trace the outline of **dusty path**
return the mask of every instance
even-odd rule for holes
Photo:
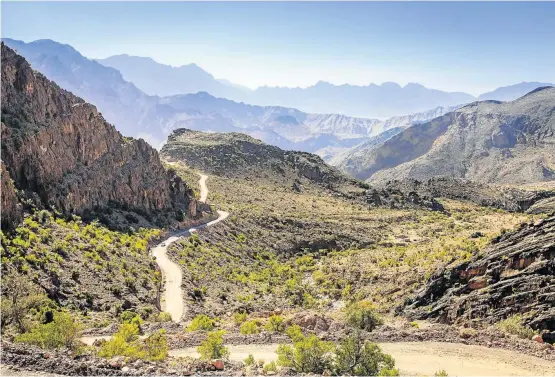
[[[184,314],[186,309],[185,308],[181,286],[182,282],[182,272],[180,266],[170,260],[167,255],[167,248],[174,242],[178,240],[183,236],[189,235],[190,233],[206,227],[214,225],[228,217],[229,213],[222,211],[217,211],[219,215],[217,219],[201,225],[182,231],[167,238],[152,249],[152,255],[156,257],[156,261],[163,273],[166,281],[165,285],[164,300],[165,304],[163,310],[167,312],[171,315],[173,321],[179,322]],[[208,190],[206,184],[207,176],[200,174],[199,187],[200,185],[200,201],[205,202],[208,195]]]
[[[380,344],[383,350],[392,355],[402,375],[425,375],[429,376],[442,369],[452,376],[555,376],[555,367],[549,361],[507,350],[452,343],[430,342],[408,342],[406,343],[384,343]],[[269,344],[267,345],[229,345],[230,359],[236,361],[242,361],[251,353],[257,361],[261,359],[268,362],[277,360],[277,344]],[[183,356],[198,357],[197,351],[193,348],[170,350],[169,354],[173,356]]]

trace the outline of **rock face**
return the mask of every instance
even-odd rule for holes
[[[18,190],[20,195],[30,198],[38,205],[68,213],[80,214],[87,209],[102,207],[110,203],[116,203],[132,210],[153,211],[176,209],[186,211],[192,199],[192,191],[172,172],[166,171],[159,160],[158,153],[144,141],[125,138],[99,114],[95,107],[66,91],[33,70],[25,60],[2,43],[2,171],[2,203],[11,203],[3,207],[2,226],[9,226],[18,220],[14,188]],[[193,217],[197,213],[188,213]]]
[[[404,312],[415,318],[436,318],[439,322],[454,323],[477,321],[496,322],[516,313],[528,313],[527,322],[532,328],[555,332],[555,215],[535,224],[523,225],[519,230],[499,236],[483,254],[476,255],[469,261],[438,271],[431,277],[426,286],[418,295],[407,303]]]
[[[502,209],[513,212],[545,213],[549,214],[555,212],[555,208],[552,209],[550,205],[555,198],[555,190],[525,190],[485,184],[462,179],[443,177],[436,177],[423,181],[409,179],[400,181],[396,180],[387,182],[385,188],[391,190],[396,190],[406,194],[416,193],[422,197],[443,198],[469,201],[479,205],[484,206]]]
[[[371,183],[382,184],[394,178],[400,180],[409,178],[423,180],[436,176],[463,178],[486,183],[509,184],[518,184],[549,181],[555,179],[555,87],[546,87],[537,89],[514,101],[505,103],[494,101],[476,102],[425,123],[414,125],[387,140],[379,146],[360,150],[349,156],[348,164],[339,166],[343,170],[351,172],[357,178],[367,180]]]

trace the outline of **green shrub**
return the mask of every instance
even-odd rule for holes
[[[249,354],[248,357],[243,360],[245,366],[249,367],[255,365],[256,362],[253,355],[251,354]]]
[[[520,338],[526,339],[530,339],[537,333],[532,329],[525,325],[523,319],[521,315],[516,314],[502,321],[497,324],[501,331],[510,334],[518,336]]]
[[[375,311],[374,306],[370,303],[366,301],[361,301],[357,303],[350,305],[347,309],[347,314],[346,318],[349,325],[357,329],[365,330],[370,332],[374,330],[379,325],[383,324],[383,321]]]
[[[39,346],[46,349],[55,349],[65,347],[73,349],[77,346],[77,341],[82,328],[81,324],[74,320],[69,313],[58,312],[54,314],[53,322],[45,324],[40,324],[33,327],[30,332],[22,334],[16,337],[15,341]]]
[[[288,328],[293,345],[280,344],[277,351],[278,357],[278,365],[286,367],[294,368],[297,373],[312,373],[321,374],[326,370],[330,370],[332,366],[332,353],[334,349],[333,343],[320,340],[316,335],[310,335],[306,337],[301,334],[298,326]]]
[[[277,332],[283,332],[285,329],[285,325],[283,317],[279,315],[271,315],[269,319],[265,326],[265,327],[268,331]]]
[[[168,354],[168,344],[165,330],[161,330],[156,333],[151,335],[142,342],[139,338],[139,329],[137,323],[124,323],[112,339],[103,343],[99,351],[99,356],[109,358],[116,356],[123,356],[135,359],[142,359],[155,361],[164,360]]]
[[[123,311],[120,315],[120,319],[122,323],[130,323],[137,317],[139,317],[138,314],[132,311]]]
[[[223,346],[223,336],[226,332],[224,330],[215,331],[209,332],[205,341],[198,347],[197,346],[197,351],[200,355],[202,360],[208,361],[214,359],[218,359],[227,358],[229,354],[229,351],[227,347]]]
[[[286,333],[293,342],[300,340],[304,338],[304,336],[300,327],[301,326],[296,325],[292,325],[287,328]]]
[[[233,315],[233,319],[235,323],[239,325],[246,321],[248,316],[248,314],[247,313],[243,311],[243,312],[236,313]]]
[[[259,333],[259,329],[258,324],[254,321],[245,321],[240,327],[240,333],[244,335],[255,334]]]
[[[167,312],[160,312],[157,318],[157,322],[170,322],[172,319],[171,314]]]
[[[338,375],[345,375],[368,376],[378,375],[383,376],[398,376],[399,372],[395,367],[395,363],[393,359],[390,355],[383,353],[379,346],[368,341],[364,341],[357,335],[351,335],[340,343],[337,348],[334,369]]]
[[[158,361],[166,359],[168,352],[168,343],[165,330],[161,329],[156,333],[151,335],[144,340],[144,350],[146,359],[154,361]]]
[[[436,377],[448,377],[448,375],[446,371],[442,369],[443,370],[436,371],[434,375]]]
[[[264,374],[266,374],[271,371],[272,372],[277,372],[277,367],[275,362],[273,361],[269,363],[264,365],[263,370]]]
[[[208,316],[203,314],[198,314],[193,320],[191,324],[187,327],[187,331],[191,332],[192,331],[210,331],[214,329],[215,321],[209,317]]]

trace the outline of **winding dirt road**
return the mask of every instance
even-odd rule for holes
[[[221,221],[225,220],[230,214],[224,211],[217,211],[218,215],[217,219],[177,233],[167,238],[152,249],[152,255],[156,257],[156,262],[162,271],[166,281],[163,299],[163,310],[170,314],[174,322],[179,322],[183,316],[186,310],[183,298],[183,293],[181,288],[182,282],[182,274],[181,267],[169,259],[167,255],[167,248],[174,242],[200,229],[214,225]],[[200,201],[205,203],[208,195],[208,189],[206,183],[208,176],[199,173],[200,177],[199,183],[200,189]]]

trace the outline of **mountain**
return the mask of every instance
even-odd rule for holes
[[[223,82],[214,78],[213,76],[195,64],[184,65],[177,67],[161,64],[148,57],[131,56],[124,54],[109,57],[105,59],[96,59],[97,62],[107,67],[111,67],[121,72],[125,80],[133,83],[144,92],[150,95],[164,96],[168,96],[180,94],[195,93],[203,91],[208,92],[215,96],[222,97],[231,97],[242,92],[239,88],[235,88],[232,83]]]
[[[369,150],[360,150],[349,156],[349,161],[340,165],[341,169],[352,172],[355,177],[377,183],[384,183],[389,180],[411,178],[423,180],[436,176],[445,176],[469,179],[485,183],[518,184],[551,180],[555,179],[555,87],[544,87],[536,90],[512,102],[485,101],[473,103],[425,123],[414,125]]]
[[[498,88],[493,91],[482,94],[477,98],[481,101],[486,100],[512,101],[540,87],[551,86],[554,85],[550,83],[530,82],[523,82],[518,84]]]
[[[128,81],[116,70],[87,59],[70,46],[47,40],[41,40],[29,43],[7,39],[3,40],[28,59],[32,66],[67,90],[75,93],[98,107],[109,122],[113,123],[126,136],[140,137],[159,148],[173,129],[186,128],[214,132],[243,132],[285,149],[295,149],[314,152],[324,148],[337,148],[341,150],[351,147],[390,127],[412,125],[412,119],[426,119],[445,110],[438,108],[427,114],[399,117],[386,121],[350,117],[332,114],[310,114],[291,108],[272,106],[255,106],[216,97],[204,92],[163,97],[149,96]],[[154,64],[157,69],[174,69],[144,58],[137,58],[146,65]],[[197,67],[188,66],[185,71],[195,71],[209,81],[213,79]],[[150,78],[156,75],[146,74]]]
[[[131,83],[124,80],[120,72],[114,69],[108,68],[83,56],[71,46],[62,44],[49,40],[39,40],[28,43],[11,39],[3,38],[3,42],[27,60],[35,70],[40,72],[63,88],[83,98],[100,109],[107,120],[117,126],[119,131],[128,136],[140,136],[142,123],[151,123],[156,124],[156,114],[157,99],[146,95]]]
[[[41,74],[33,71],[27,61],[2,43],[2,88],[1,92],[2,130],[2,203],[10,205],[3,206],[2,226],[11,228],[21,220],[21,206],[16,199],[21,199],[21,204],[33,203],[36,207],[54,209],[66,214],[82,214],[111,206],[122,207],[145,214],[186,212],[193,217],[197,214],[192,192],[175,174],[164,169],[155,150],[142,140],[135,140],[123,137],[113,126],[107,123],[95,107],[69,92],[60,88]]]
[[[332,113],[347,114],[351,116],[373,118],[389,118],[401,114],[407,114],[421,112],[440,106],[447,107],[466,103],[476,100],[472,95],[459,92],[447,92],[426,88],[420,84],[410,83],[403,87],[395,83],[384,83],[380,85],[371,84],[366,86],[358,86],[345,84],[338,86],[322,81],[314,85],[306,88],[261,87],[252,92],[249,97],[251,103],[262,105],[272,104],[288,107],[295,107],[307,112],[316,113]]]
[[[216,97],[222,97],[237,101],[266,106],[278,105],[283,107],[296,108],[309,113],[328,113],[346,114],[357,117],[386,118],[398,115],[420,112],[440,106],[447,107],[470,102],[476,99],[465,93],[450,93],[426,88],[418,84],[408,84],[404,88],[395,83],[385,83],[381,85],[355,86],[346,84],[337,86],[321,81],[312,87],[304,88],[259,87],[254,91],[222,79],[218,80],[195,64],[174,67],[159,63],[150,58],[125,55],[118,55],[96,61],[108,67],[115,68],[121,72],[125,80],[132,82],[143,91],[151,95],[168,96],[201,92],[207,92]]]

